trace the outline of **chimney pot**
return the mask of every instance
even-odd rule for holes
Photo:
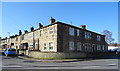
[[[24,29],[24,33],[27,33],[29,31],[25,30]]]
[[[31,27],[30,30],[31,32],[34,31],[34,27]]]
[[[40,22],[38,26],[39,29],[43,27],[43,26]]]
[[[55,23],[55,19],[51,17],[50,20],[50,24],[51,24]]]
[[[19,35],[22,35],[22,31],[20,29],[19,31]]]
[[[86,25],[81,25],[82,30],[83,29],[86,29]]]

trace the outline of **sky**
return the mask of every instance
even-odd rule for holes
[[[56,21],[58,21],[73,25],[79,27],[81,26],[79,25],[86,25],[88,30],[99,33],[103,32],[104,30],[108,30],[112,32],[113,36],[113,37],[115,40],[116,43],[118,40],[118,34],[117,36],[118,30],[118,3],[116,2],[3,2],[2,5],[2,39],[3,37],[7,37],[9,36],[8,32],[10,32],[10,35],[18,34],[19,30],[22,30],[23,34],[25,29],[26,30],[30,31],[30,27],[33,26],[36,30],[39,22],[45,26],[49,24],[49,20],[51,16],[52,17],[56,19]]]

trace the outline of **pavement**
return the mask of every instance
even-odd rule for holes
[[[88,58],[76,59],[43,59],[35,58],[27,56],[19,56],[17,57],[22,59],[34,61],[47,62],[73,62],[80,61],[93,60],[93,58]]]
[[[19,58],[27,60],[35,61],[46,62],[59,62],[57,63],[62,62],[71,62],[84,61],[94,60],[99,59],[120,59],[120,54],[116,55],[114,55],[108,56],[110,55],[106,56],[99,56],[90,58],[86,58],[76,59],[45,59],[35,58],[28,56],[24,55],[20,56],[17,57]]]

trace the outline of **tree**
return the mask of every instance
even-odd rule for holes
[[[105,34],[105,39],[108,44],[110,44],[114,42],[114,38],[112,38],[112,32],[108,31],[110,30],[105,30],[101,33],[103,33],[104,36]]]

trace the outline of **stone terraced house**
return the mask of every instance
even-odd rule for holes
[[[2,48],[14,48],[18,50],[19,50],[18,54],[22,53],[26,55],[32,56],[35,57],[47,58],[51,57],[55,58],[81,58],[86,56],[85,52],[86,53],[102,52],[106,52],[108,49],[108,45],[105,40],[105,36],[88,30],[86,29],[86,25],[81,25],[81,28],[68,24],[60,22],[56,22],[54,18],[51,17],[50,20],[50,24],[46,26],[44,26],[39,23],[38,29],[34,29],[34,27],[31,27],[29,33],[26,29],[24,32],[24,34],[23,35],[20,29],[19,31],[19,35],[11,36],[8,38],[1,39],[1,44]]]

